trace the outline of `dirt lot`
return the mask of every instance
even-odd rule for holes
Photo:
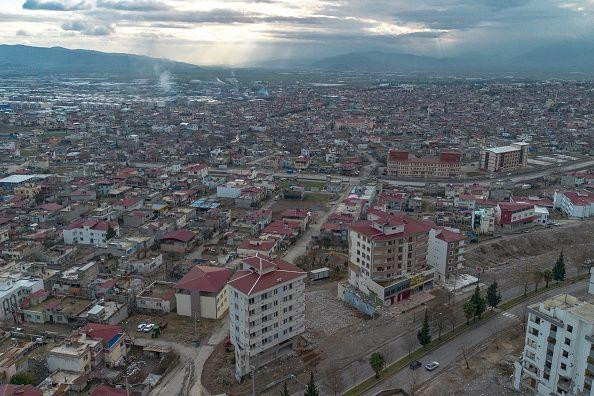
[[[578,269],[582,273],[588,270],[582,266],[587,259],[594,257],[594,220],[587,221],[574,221],[555,228],[544,228],[516,235],[511,235],[485,242],[477,246],[469,245],[465,254],[465,266],[472,270],[479,266],[485,269],[485,274],[481,276],[481,281],[488,282],[494,279],[500,284],[502,289],[517,286],[523,283],[518,273],[528,268],[530,272],[541,271],[552,268],[559,255],[561,247],[563,247],[567,277],[576,276]]]
[[[516,326],[500,336],[499,340],[495,341],[491,340],[474,352],[469,352],[468,361],[470,369],[467,369],[463,357],[459,357],[459,362],[450,367],[434,380],[416,390],[415,394],[432,396],[459,395],[475,395],[494,396],[515,395],[510,377],[513,373],[513,362],[517,360],[522,350],[524,340],[522,326]]]
[[[206,340],[212,332],[218,322],[206,319],[202,319],[197,323],[196,328],[197,335],[194,331],[194,322],[191,318],[175,314],[159,315],[134,314],[125,321],[121,323],[127,333],[135,338],[140,338],[151,339],[151,334],[136,331],[137,325],[141,323],[158,323],[162,321],[167,321],[167,326],[161,333],[160,339],[168,341],[173,341],[184,344],[192,344],[195,340],[199,338],[201,342]]]
[[[273,219],[275,220],[279,219],[282,212],[287,209],[305,209],[314,212],[323,212],[329,210],[330,206],[328,203],[335,200],[338,196],[331,194],[315,194],[307,193],[304,200],[296,200],[280,199],[274,203],[271,207],[273,211]]]
[[[241,384],[236,381],[234,375],[234,371],[233,352],[225,353],[224,343],[220,343],[208,359],[204,367],[202,375],[202,384],[213,394],[220,394],[224,393],[230,396],[251,394],[252,384],[251,376],[247,376],[245,380]],[[267,386],[277,380],[287,379],[287,383],[290,389],[299,385],[293,380],[289,380],[288,376],[293,373],[298,373],[304,370],[302,359],[294,354],[290,354],[277,360],[271,364],[265,366],[259,369],[256,373],[255,386],[259,395],[278,395],[279,390],[278,386],[266,390]]]

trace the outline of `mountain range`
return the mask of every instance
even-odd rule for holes
[[[356,52],[315,59],[307,58],[281,59],[262,62],[251,66],[266,69],[283,69],[323,71],[390,72],[432,72],[455,73],[500,73],[529,72],[554,74],[585,73],[590,75],[594,74],[594,42],[584,40],[563,42],[542,47],[528,51],[519,56],[483,55],[470,55],[454,57],[437,57],[376,51]],[[192,64],[151,57],[119,53],[109,53],[79,49],[73,50],[60,47],[36,47],[21,45],[0,45],[0,74],[11,74],[67,74],[73,76],[100,74],[147,76],[166,70],[175,74],[193,74],[206,72],[205,68]]]
[[[123,74],[148,75],[158,73],[162,70],[167,70],[173,73],[199,71],[199,67],[195,65],[163,59],[120,53],[108,53],[96,51],[79,49],[72,50],[60,47],[37,47],[21,45],[0,45],[0,72],[7,73],[27,74],[34,73],[51,73],[79,75],[110,73]]]

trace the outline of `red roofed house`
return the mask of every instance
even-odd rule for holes
[[[109,366],[113,366],[126,356],[128,351],[124,341],[124,332],[121,326],[96,323],[88,323],[79,330],[81,336],[90,339],[100,341],[102,345],[101,353],[101,357],[94,356],[94,360],[98,360],[102,359]]]
[[[530,203],[522,203],[500,202],[495,209],[495,216],[496,224],[503,228],[513,229],[527,225],[532,224],[537,217],[535,213],[534,204]]]
[[[235,272],[228,283],[230,315],[230,339],[235,348],[235,375],[238,380],[250,372],[253,365],[257,368],[269,363],[291,348],[295,337],[304,332],[305,309],[304,282],[307,273],[295,266],[280,259],[275,259],[262,255],[242,259],[242,269]]]
[[[179,253],[183,253],[191,251],[196,245],[198,242],[198,234],[188,230],[174,230],[166,233],[161,239],[161,250],[163,251]]]
[[[177,314],[197,318],[218,319],[222,317],[229,307],[228,297],[226,285],[231,275],[229,269],[209,266],[195,266],[175,285],[176,291],[175,295],[177,306]]]
[[[435,271],[435,279],[440,282],[445,282],[448,277],[457,269],[462,268],[464,248],[466,236],[458,231],[446,228],[432,228],[429,233],[427,263],[433,267]]]
[[[269,234],[264,237],[256,238],[250,238],[244,239],[237,249],[237,254],[241,257],[246,257],[253,256],[259,253],[268,256],[272,257],[275,253],[278,247],[279,238],[274,237]]]
[[[98,245],[102,245],[106,243],[108,230],[111,227],[117,237],[119,234],[119,226],[117,222],[110,222],[91,219],[81,219],[75,221],[67,226],[63,231],[64,244],[77,244]]]
[[[302,230],[304,231],[307,227],[312,213],[302,209],[286,209],[281,215],[281,219],[288,221],[299,221]]]
[[[563,212],[568,216],[574,218],[588,218],[594,216],[594,193],[584,190],[572,190],[574,191],[555,192],[554,199],[554,207],[561,210]]]
[[[428,238],[432,225],[425,222],[417,221],[401,214],[390,214],[377,210],[370,210],[370,220],[356,222],[351,226],[349,234],[349,283],[364,293],[373,296],[388,305],[409,298],[410,294],[432,286],[435,272],[427,263]]]

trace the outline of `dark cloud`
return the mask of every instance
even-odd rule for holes
[[[26,0],[22,6],[23,9],[34,10],[66,11],[77,11],[90,9],[90,4],[85,1],[71,1],[49,0]]]
[[[158,11],[163,11],[171,9],[169,6],[165,4],[155,0],[97,0],[97,7],[101,8],[117,10],[124,11],[141,12]]]
[[[15,32],[16,36],[25,37],[31,36],[29,35],[31,34],[22,29],[20,29]]]
[[[95,25],[88,23],[84,21],[70,21],[62,24],[62,29],[66,31],[71,31],[78,32],[84,35],[95,36],[104,36],[112,34],[116,29],[111,25]]]

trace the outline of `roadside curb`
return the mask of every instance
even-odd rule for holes
[[[432,345],[427,348],[419,348],[407,356],[402,357],[385,368],[380,375],[380,379],[374,376],[369,377],[343,393],[346,396],[352,396],[359,395],[388,379],[394,374],[407,366],[410,362],[422,357],[438,348],[462,334],[474,328],[488,320],[499,313],[510,309],[532,298],[561,287],[573,284],[588,278],[590,274],[586,273],[564,281],[549,285],[549,287],[530,292],[525,295],[521,295],[501,303],[496,311],[491,309],[483,315],[481,319],[468,325],[464,323],[458,326],[452,331],[443,334],[441,340],[436,340],[432,341]]]

